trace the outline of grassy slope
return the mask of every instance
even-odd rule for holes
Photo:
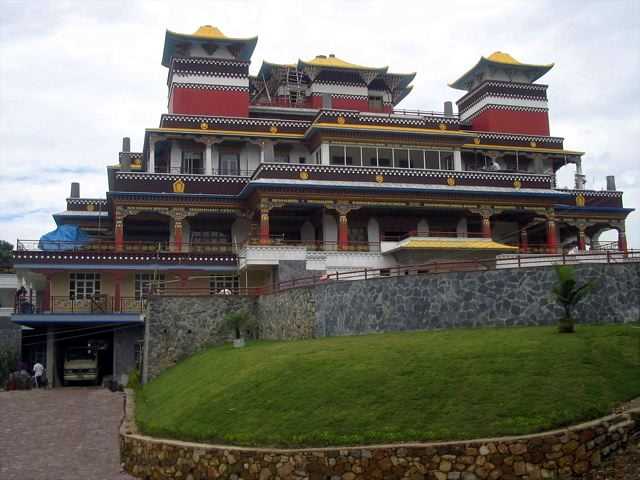
[[[269,446],[342,444],[445,439],[465,439],[540,431],[604,414],[617,403],[640,395],[640,331],[626,326],[580,327],[575,335],[561,335],[548,327],[459,330],[345,337],[293,342],[256,342],[244,349],[214,348],[188,359],[144,387],[137,402],[137,419],[144,433],[193,440]]]

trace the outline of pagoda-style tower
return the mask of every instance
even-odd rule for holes
[[[482,57],[475,66],[450,85],[452,88],[468,91],[457,103],[461,122],[468,123],[474,131],[480,131],[527,134],[534,135],[550,135],[546,89],[547,85],[533,83],[553,67],[553,64],[543,65],[523,64],[506,53],[496,52],[487,57]]]
[[[318,55],[313,59],[290,64],[278,64],[264,61],[257,77],[252,79],[254,84],[252,103],[259,105],[272,105],[302,107],[313,109],[329,108],[351,110],[362,112],[380,112],[391,113],[396,105],[409,94],[412,88],[410,84],[415,77],[415,73],[402,74],[388,72],[388,67],[369,67],[351,63],[331,55]]]
[[[250,59],[257,42],[257,37],[244,39],[227,37],[216,27],[206,25],[201,27],[192,35],[179,34],[170,31],[166,32],[162,61],[162,65],[169,68],[168,80],[169,98],[169,114],[240,116],[247,117],[249,108],[249,81],[248,74]]]

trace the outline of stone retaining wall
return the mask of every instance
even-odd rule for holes
[[[557,280],[555,269],[547,267],[476,272],[455,272],[442,274],[383,278],[368,281],[336,282],[312,289],[316,310],[315,331],[327,336],[362,334],[376,332],[486,326],[539,325],[555,324],[563,311],[556,303],[551,291]],[[592,323],[612,323],[640,320],[640,262],[620,265],[592,264],[575,266],[579,283],[590,280],[596,281],[596,288],[577,306],[576,315],[580,320]]]
[[[277,340],[298,339],[395,331],[469,327],[555,324],[563,313],[550,292],[557,280],[555,270],[549,267],[510,269],[481,272],[457,272],[428,275],[414,275],[358,281],[336,281],[310,287],[297,288],[255,298],[216,295],[203,297],[153,297],[147,311],[146,378],[152,378],[169,366],[205,347],[221,343],[229,335],[222,327],[222,317],[227,310],[249,309],[258,320],[260,338]],[[580,283],[592,279],[597,285],[577,308],[577,318],[592,323],[612,323],[640,320],[640,263],[623,264],[588,264],[575,266]]]
[[[640,408],[565,429],[534,435],[458,442],[306,449],[258,449],[202,444],[159,439],[138,434],[133,419],[133,400],[128,391],[127,415],[120,432],[121,459],[127,472],[139,478],[158,480],[180,478],[187,480],[222,479],[265,480],[288,479],[333,480],[405,479],[468,480],[501,479],[506,480],[580,477],[612,453],[624,447],[630,436],[640,433]]]
[[[254,299],[249,297],[216,295],[207,297],[171,296],[154,296],[148,304],[145,326],[145,355],[143,381],[153,378],[162,371],[202,349],[213,345],[220,344],[229,336],[229,330],[224,326],[223,319],[225,312],[246,309],[254,313]]]

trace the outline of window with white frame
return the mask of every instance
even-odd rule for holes
[[[181,173],[186,174],[204,174],[203,156],[203,152],[199,151],[183,151],[182,154],[182,158]]]
[[[371,166],[418,169],[454,170],[454,154],[452,150],[421,149],[406,147],[384,147],[333,144],[329,146],[330,164],[337,165]]]
[[[88,299],[93,298],[98,295],[100,295],[101,289],[101,279],[99,273],[90,273],[82,272],[80,273],[70,273],[69,280],[69,297],[73,300]]]
[[[146,297],[150,289],[154,284],[156,281],[161,292],[164,288],[165,274],[159,274],[154,278],[154,273],[135,273],[135,299],[140,300]]]
[[[226,275],[211,275],[209,278],[209,285],[210,293],[215,294],[226,294],[237,293],[239,286],[239,279],[238,275],[228,274]]]

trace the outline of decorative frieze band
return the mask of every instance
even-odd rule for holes
[[[531,112],[535,112],[544,113],[548,112],[548,108],[536,107],[531,107],[511,105],[487,104],[480,109],[473,113],[467,116],[465,115],[461,116],[461,120],[466,121],[471,120],[475,118],[484,112],[488,110],[501,110],[508,111]]]
[[[171,88],[186,88],[204,90],[226,91],[249,92],[249,87],[243,86],[214,85],[212,84],[186,83],[178,82],[174,82],[171,84]]]

